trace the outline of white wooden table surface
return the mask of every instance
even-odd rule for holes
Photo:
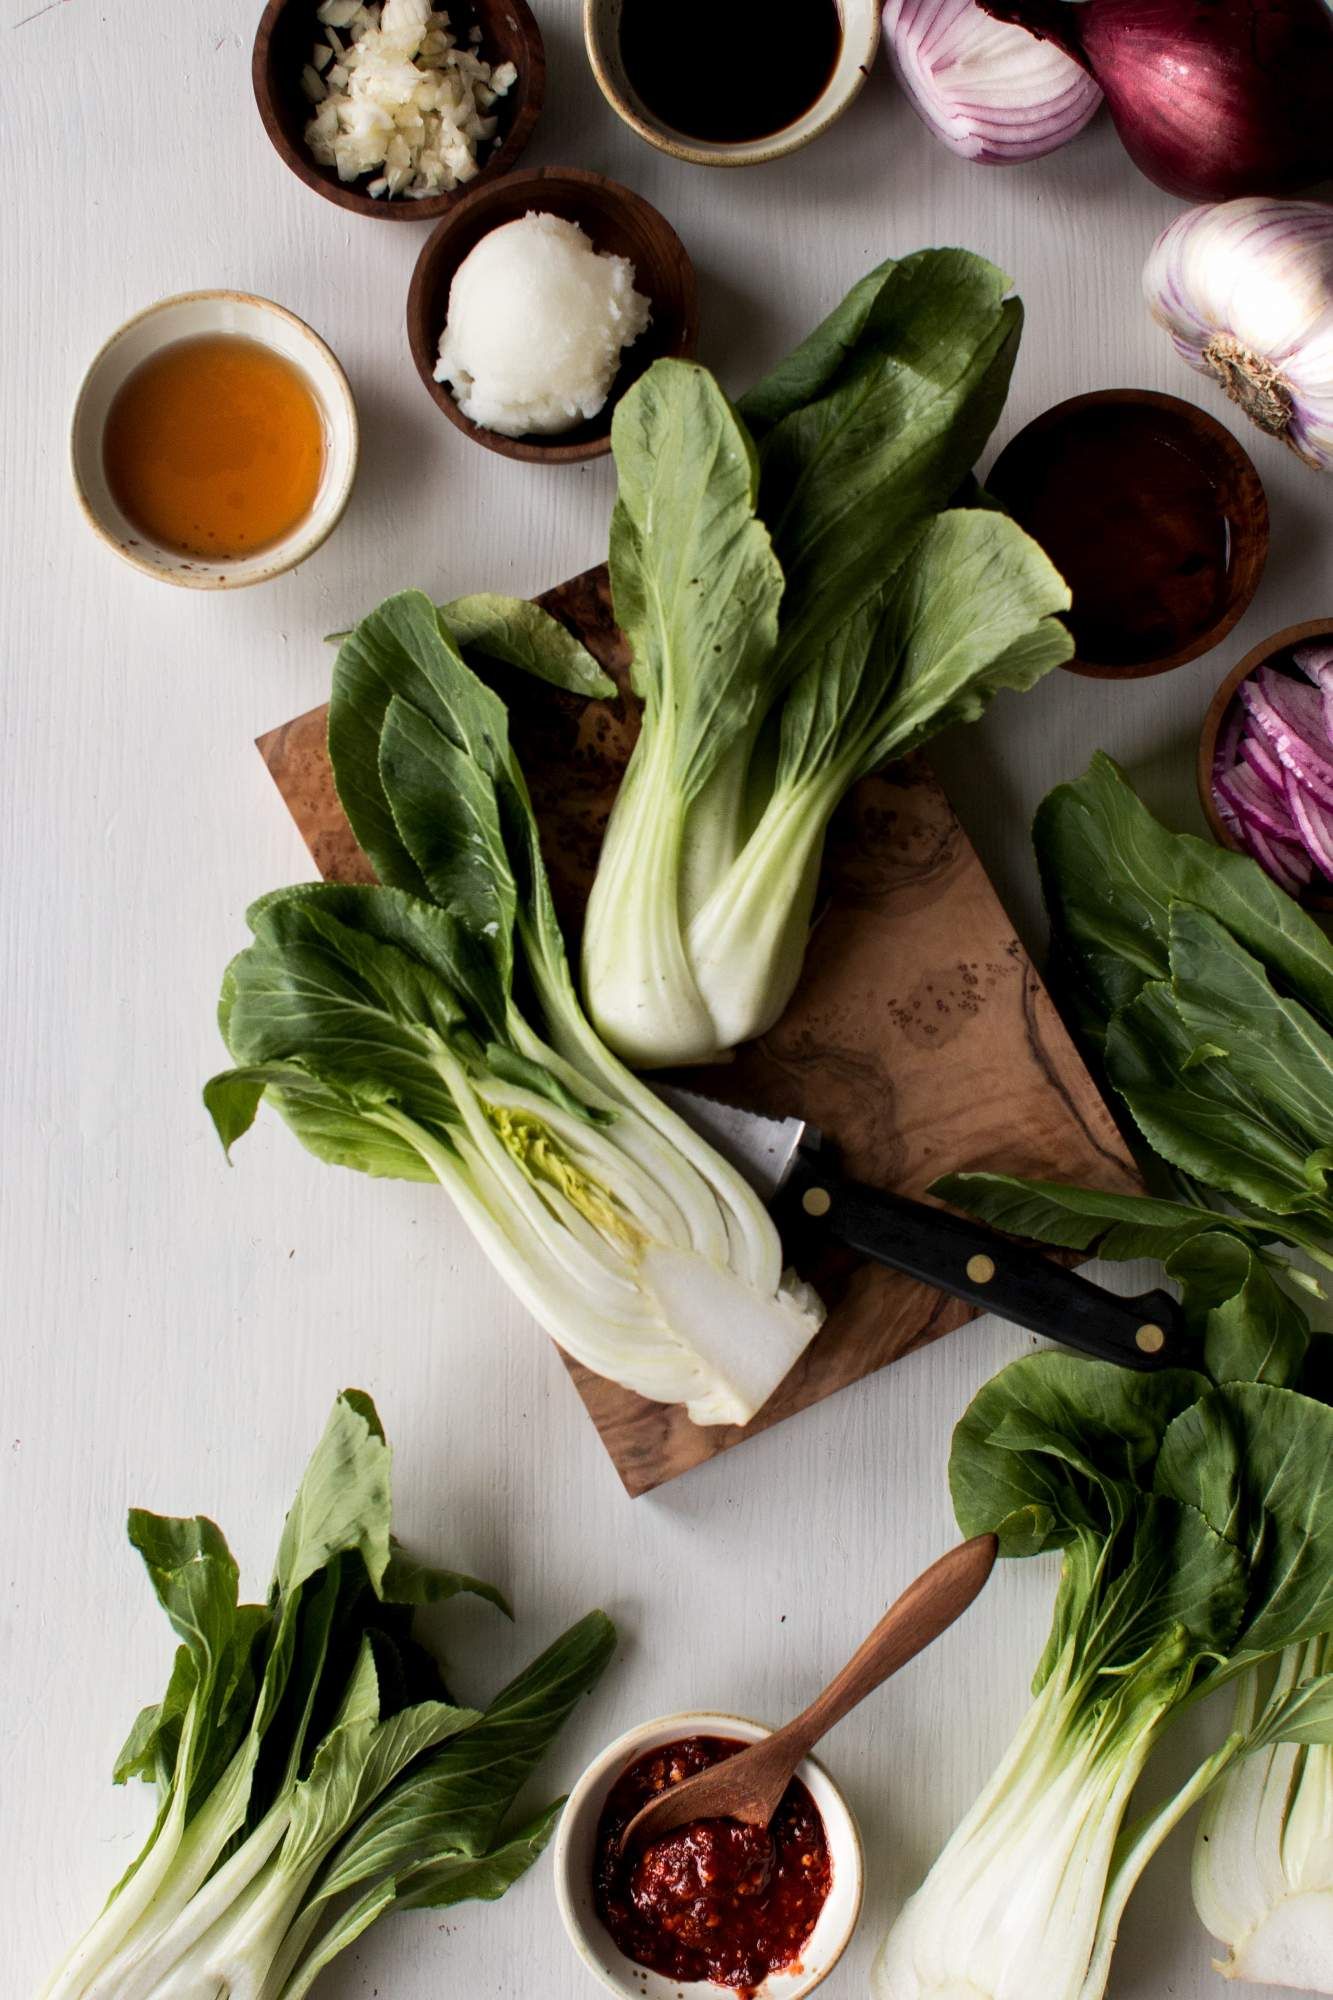
[[[320,638],[401,585],[533,592],[601,558],[612,486],[609,462],[545,472],[478,451],[433,412],[411,366],[402,322],[406,284],[425,229],[353,220],[300,187],[266,142],[249,91],[255,0],[3,0],[0,132],[5,185],[0,390],[3,646],[0,1292],[0,1989],[29,1995],[135,1852],[150,1819],[148,1794],[112,1790],[108,1767],[133,1714],[165,1684],[169,1634],[122,1535],[127,1505],[213,1514],[262,1590],[285,1503],[339,1386],[371,1390],[395,1445],[401,1529],[424,1550],[502,1581],[521,1612],[513,1635],[482,1606],[458,1612],[455,1654],[467,1692],[482,1691],[585,1608],[602,1603],[620,1622],[620,1656],[551,1761],[551,1792],[634,1719],[714,1703],[780,1720],[847,1654],[895,1590],[952,1538],[944,1475],[949,1429],[976,1386],[1028,1343],[1016,1330],[982,1322],[643,1501],[626,1500],[553,1351],[503,1289],[439,1195],[320,1167],[269,1117],[226,1170],[198,1094],[221,1053],[212,1008],[250,898],[309,869],[250,739],[326,694],[329,658]],[[920,128],[883,68],[832,134],[788,162],[731,175],[670,163],[624,129],[600,100],[583,57],[576,0],[537,0],[551,61],[547,109],[526,163],[576,163],[629,181],[672,219],[698,264],[704,299],[703,357],[739,390],[887,253],[965,243],[1012,271],[1029,313],[1008,425],[1075,391],[1137,383],[1229,408],[1177,362],[1138,295],[1143,255],[1177,205],[1136,175],[1104,119],[1068,153],[1002,172],[957,163]],[[364,419],[362,474],[343,528],[298,574],[238,595],[190,594],[141,579],[90,537],[67,488],[65,427],[83,365],[119,321],[160,295],[205,285],[256,289],[310,319],[348,366]],[[1220,654],[1160,680],[1120,687],[1061,675],[944,746],[938,761],[1025,935],[1041,934],[1025,827],[1038,796],[1104,744],[1178,824],[1197,822],[1190,768],[1201,709],[1222,670],[1268,630],[1333,609],[1331,485],[1249,434],[1272,503],[1274,552],[1255,606]],[[826,1757],[862,1816],[871,1864],[869,1907],[829,2000],[860,1993],[883,1923],[971,1800],[1024,1709],[1055,1580],[1046,1564],[1004,1568],[969,1621],[831,1740]],[[559,1932],[547,1864],[498,1906],[389,1920],[353,1949],[319,1987],[328,2000],[500,1995],[582,2000],[593,1991]],[[1223,1991],[1186,1895],[1187,1841],[1176,1840],[1132,1905],[1111,1985],[1117,2000],[1200,2000]]]

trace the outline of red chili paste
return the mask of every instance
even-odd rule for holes
[[[619,1854],[620,1835],[639,1808],[664,1789],[744,1749],[742,1742],[714,1737],[691,1737],[651,1750],[626,1767],[609,1793],[599,1824],[594,1857],[594,1888],[598,1914],[620,1950],[633,1961],[682,1982],[711,1980],[746,2000],[773,1970],[795,1969],[830,1889],[831,1866],[824,1824],[807,1787],[793,1779],[767,1830],[727,1819],[703,1820],[675,1831],[627,1861]]]

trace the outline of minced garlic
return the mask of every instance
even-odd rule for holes
[[[518,72],[510,61],[493,67],[479,54],[480,28],[470,29],[466,44],[455,39],[447,13],[432,10],[429,0],[384,0],[383,6],[355,0],[323,0],[316,14],[326,33],[303,72],[303,90],[317,109],[305,131],[306,142],[319,164],[335,167],[343,183],[382,167],[365,191],[374,196],[423,198],[451,190],[477,175],[481,150],[495,139],[499,122],[491,109],[514,85]]]

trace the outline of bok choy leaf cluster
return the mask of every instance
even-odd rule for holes
[[[1310,1345],[1308,1323],[1283,1286],[1323,1290],[1316,1273],[1333,1266],[1329,1171],[1333,1138],[1333,949],[1322,929],[1252,861],[1160,826],[1110,760],[1099,755],[1084,778],[1053,791],[1038,813],[1035,834],[1060,968],[1080,1021],[1149,1153],[1149,1165],[1181,1198],[1144,1199],[988,1174],[951,1175],[933,1191],[1006,1230],[1113,1258],[1159,1257],[1195,1320],[1203,1367],[1219,1383],[1249,1378],[1332,1401],[1327,1338]],[[1205,1803],[1194,1851],[1194,1896],[1202,1921],[1226,1951],[1219,1967],[1231,1977],[1333,1992],[1333,1729],[1326,1697],[1312,1694],[1333,1671],[1329,1624],[1241,1675],[1231,1732],[1251,1753],[1231,1760]]]
[[[219,1530],[207,1518],[169,1519],[134,1510],[128,1532],[179,1642],[164,1698],[140,1714],[116,1765],[117,1782],[141,1777],[156,1786],[161,1803],[149,1840],[92,1927],[45,1988],[43,2000],[302,2000],[322,1969],[385,1912],[500,1898],[538,1857],[554,1826],[559,1804],[511,1826],[512,1804],[580,1696],[594,1685],[614,1651],[615,1629],[599,1611],[572,1627],[482,1710],[458,1705],[412,1627],[415,1610],[470,1592],[506,1609],[498,1592],[470,1577],[413,1562],[391,1535],[390,1451],[369,1397],[351,1389],[340,1395],[284,1525],[266,1603],[239,1603],[237,1566]]]
[[[1097,2000],[1104,1990],[1121,1914],[1138,1877],[1170,1830],[1200,1797],[1209,1799],[1196,1853],[1196,1898],[1207,1926],[1232,1949],[1231,1971],[1286,1963],[1293,1984],[1327,1990],[1327,1849],[1327,1744],[1333,1741],[1333,1495],[1327,1474],[1333,1433],[1327,1336],[1316,1336],[1287,1288],[1292,1272],[1263,1221],[1185,1201],[1129,1196],[988,1174],[952,1174],[931,1191],[1005,1230],[1114,1259],[1158,1258],[1178,1286],[1199,1369],[1138,1376],[1048,1353],[1013,1364],[982,1390],[955,1433],[950,1476],[957,1514],[968,1533],[993,1528],[1006,1554],[1064,1553],[1052,1632],[1036,1674],[1034,1706],[998,1770],[895,1925],[875,1971],[879,2000],[922,2000],[961,1992],[1008,2000],[1039,1987],[1057,2000]],[[1240,1691],[1225,1739],[1152,1815],[1127,1825],[1130,1794],[1163,1737],[1202,1696],[1234,1679]]]
[[[766,1209],[746,1181],[623,1067],[601,1042],[580,1008],[548,886],[528,791],[510,745],[505,706],[465,663],[447,617],[418,592],[389,599],[344,639],[335,666],[328,739],[339,794],[379,886],[302,886],[266,896],[248,913],[254,941],[227,970],[220,1007],[220,1025],[236,1066],[209,1083],[205,1100],[226,1146],[246,1131],[267,1096],[305,1146],[321,1159],[374,1175],[438,1182],[515,1293],[569,1354],[593,1371],[656,1401],[684,1404],[697,1424],[746,1422],[779,1384],[817,1329],[823,1312],[812,1292],[785,1270],[780,1240]]]
[[[1036,545],[992,506],[956,501],[1002,409],[1020,333],[1021,309],[1001,272],[969,252],[927,251],[873,270],[802,346],[733,408],[705,370],[674,360],[656,363],[619,403],[611,434],[619,482],[608,557],[616,617],[632,645],[632,684],[643,705],[642,729],[609,823],[583,932],[582,980],[590,1017],[605,1041],[637,1068],[706,1061],[773,1024],[791,997],[805,954],[826,830],[839,801],[860,777],[909,752],[947,724],[977,718],[1000,688],[1026,689],[1074,650],[1058,614],[1071,603],[1065,585]]]
[[[1299,1391],[1256,1380],[1215,1383],[1188,1370],[1139,1375],[1049,1352],[1015,1361],[980,1392],[956,1430],[949,1477],[964,1533],[995,1531],[1009,1556],[1063,1552],[1053,1627],[1036,1674],[1034,1704],[998,1769],[891,1930],[873,1973],[877,2000],[1031,2000],[1100,2000],[1121,1917],[1136,1880],[1169,1831],[1227,1770],[1276,1742],[1333,1740],[1333,1682],[1315,1649],[1300,1680],[1236,1723],[1220,1747],[1144,1820],[1126,1824],[1130,1798],[1145,1765],[1179,1717],[1206,1693],[1318,1638],[1333,1625],[1333,1409]],[[1261,1313],[1253,1326],[1257,1347],[1265,1341]]]
[[[1057,959],[1079,1021],[1100,1055],[1107,1079],[1151,1153],[1190,1203],[1225,1206],[1316,1261],[1333,1269],[1333,947],[1319,925],[1251,860],[1159,825],[1110,758],[1099,754],[1084,777],[1051,792],[1038,811],[1034,834]]]

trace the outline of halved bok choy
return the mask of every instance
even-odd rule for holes
[[[491,1260],[535,1318],[584,1366],[657,1402],[684,1404],[695,1423],[743,1423],[762,1405],[801,1354],[823,1317],[813,1292],[785,1270],[780,1237],[747,1182],[613,1057],[588,1024],[572,983],[525,783],[509,744],[505,706],[463,661],[448,626],[423,594],[407,591],[373,611],[342,643],[335,669],[328,738],[340,796],[381,886],[310,885],[275,892],[249,911],[253,942],[227,970],[219,1022],[236,1066],[208,1083],[205,1100],[226,1147],[249,1128],[265,1096],[317,1157],[371,1174],[439,1182]]]
[[[967,251],[926,251],[872,271],[803,345],[733,408],[708,372],[684,361],[659,360],[620,401],[611,433],[619,483],[608,557],[616,616],[632,647],[632,685],[643,706],[642,729],[612,813],[587,911],[582,983],[592,1021],[611,1047],[640,1069],[707,1061],[774,1024],[792,995],[805,956],[827,826],[855,781],[913,750],[948,724],[976,719],[1000,689],[1025,690],[1072,654],[1066,586],[1042,552],[1006,515],[976,501],[969,476],[1003,405],[1022,318],[1003,273]]]

